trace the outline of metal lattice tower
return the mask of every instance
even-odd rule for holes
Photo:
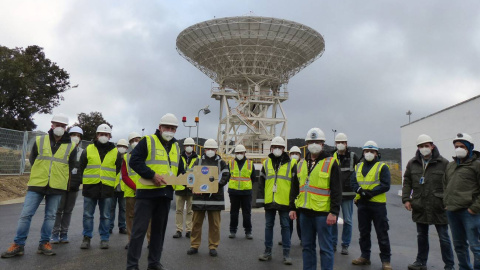
[[[231,154],[236,144],[244,144],[250,157],[262,157],[269,153],[270,141],[274,136],[283,136],[286,140],[287,124],[287,118],[281,103],[289,98],[286,86],[290,78],[317,59],[323,54],[325,47],[324,39],[321,34],[309,27],[292,21],[273,18],[250,16],[221,18],[202,22],[189,27],[181,32],[176,39],[177,51],[187,60],[216,82],[219,86],[211,89],[211,97],[220,101],[220,114],[217,138],[220,152]]]

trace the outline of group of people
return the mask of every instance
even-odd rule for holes
[[[210,139],[206,140],[201,154],[194,151],[195,144],[192,138],[185,138],[182,150],[174,136],[178,126],[178,119],[172,114],[164,114],[155,133],[143,137],[133,131],[127,140],[119,140],[117,144],[110,142],[112,130],[106,123],[98,126],[95,140],[83,150],[78,146],[84,132],[78,127],[72,127],[67,134],[68,118],[63,115],[54,115],[48,134],[37,137],[30,156],[32,166],[28,189],[13,244],[0,257],[7,258],[24,254],[24,246],[29,232],[31,220],[42,200],[45,200],[45,214],[37,254],[54,255],[51,243],[68,243],[68,229],[72,212],[81,183],[84,200],[82,249],[90,249],[93,235],[94,213],[98,205],[100,216],[99,232],[101,249],[109,249],[109,237],[114,225],[116,204],[119,205],[118,225],[120,233],[128,233],[127,269],[137,269],[146,234],[148,243],[148,269],[167,269],[160,263],[171,201],[176,194],[175,238],[182,237],[185,223],[185,236],[191,239],[187,255],[198,254],[201,242],[203,221],[208,215],[208,247],[210,256],[215,257],[220,243],[221,211],[225,209],[224,189],[228,190],[231,204],[229,238],[236,238],[241,208],[246,239],[253,239],[251,216],[253,183],[258,179],[253,162],[246,158],[246,147],[238,143],[234,149],[235,158],[225,162],[219,154],[217,141]],[[258,259],[264,261],[272,260],[273,230],[277,212],[280,220],[283,263],[291,266],[290,247],[294,219],[303,249],[303,269],[317,269],[316,243],[318,239],[320,254],[320,265],[323,270],[333,269],[334,255],[339,241],[342,255],[348,255],[351,241],[353,205],[357,205],[361,255],[352,261],[352,265],[370,265],[372,222],[378,239],[383,270],[392,269],[386,201],[386,193],[390,188],[390,173],[388,165],[380,161],[379,146],[373,141],[368,141],[363,145],[361,158],[349,149],[347,135],[340,132],[335,138],[335,150],[332,155],[324,150],[325,133],[317,127],[308,131],[305,139],[307,152],[303,159],[299,147],[293,147],[287,152],[285,139],[278,137],[272,138],[270,151],[259,174],[259,185],[256,203],[265,207],[265,249]],[[480,211],[480,154],[474,150],[473,139],[467,134],[461,133],[453,140],[456,156],[450,163],[440,155],[431,138],[423,134],[417,138],[417,154],[406,166],[402,200],[417,226],[418,254],[414,263],[407,267],[412,270],[427,269],[429,225],[435,225],[439,236],[445,269],[454,269],[453,254],[448,232],[450,226],[459,263],[461,269],[480,269],[480,223],[477,215]],[[190,187],[170,185],[164,176],[184,174],[195,166],[214,166],[218,168],[218,193],[193,193]],[[340,242],[337,222],[341,210],[344,222]],[[468,245],[474,254],[474,268],[470,263]]]

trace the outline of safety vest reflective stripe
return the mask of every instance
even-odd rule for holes
[[[230,160],[230,180],[228,184],[228,188],[230,189],[239,190],[251,190],[252,188],[251,178],[252,172],[252,163],[250,160],[246,160],[244,164],[241,168],[238,165],[236,160],[232,160],[231,162]]]
[[[83,184],[94,184],[101,183],[104,185],[114,187],[116,179],[116,163],[118,152],[117,148],[114,148],[107,152],[102,161],[99,154],[98,150],[94,144],[90,144],[86,149],[87,153],[87,158],[88,162],[83,175]]]
[[[247,177],[231,177],[230,180],[231,182],[231,180],[242,181],[250,181],[251,179]]]
[[[328,189],[323,189],[311,186],[306,186],[304,185],[300,187],[300,192],[306,192],[318,195],[325,196],[330,196],[330,190]]]
[[[256,199],[256,203],[263,203],[266,201],[263,199]]]
[[[169,164],[169,161],[161,160],[156,160],[156,154],[155,156],[156,150],[156,143],[154,138],[152,137],[154,136],[148,136],[150,137],[151,145],[151,154],[152,152],[151,160],[149,160],[145,161],[145,164],[148,165],[156,164],[159,165],[168,165],[178,167],[178,165],[180,161],[181,156],[179,155],[180,151],[180,149],[178,143],[175,143],[175,145],[177,149],[177,156],[178,156],[176,161],[171,161],[171,159]],[[168,152],[167,155],[168,157]]]
[[[225,205],[224,201],[208,201],[198,200],[194,200],[193,199],[192,204],[203,205]]]
[[[363,177],[362,171],[364,163],[358,164],[356,170],[356,178],[357,182],[363,189],[367,190],[371,190],[380,184],[379,173],[383,166],[389,166],[384,163],[378,162],[373,165],[373,166],[367,174]],[[368,201],[372,202],[386,203],[386,193],[382,193],[375,196]],[[359,199],[361,195],[357,194],[355,199]],[[372,173],[374,169],[376,173]]]
[[[100,165],[88,165],[87,164],[86,169],[100,169],[106,171],[112,172],[116,172],[116,169],[107,167],[103,167]]]
[[[330,212],[330,181],[331,169],[336,161],[334,158],[329,157],[319,161],[309,173],[308,168],[304,169],[303,167],[308,167],[308,165],[303,162],[299,163],[300,168],[297,169],[300,188],[300,192],[295,201],[296,208],[304,208],[319,212]]]

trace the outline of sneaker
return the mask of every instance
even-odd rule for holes
[[[57,235],[53,235],[50,241],[50,243],[54,244],[58,244],[60,241],[59,236]]]
[[[129,248],[129,243],[127,243],[125,247],[126,250],[130,249]]]
[[[43,254],[49,256],[57,254],[53,251],[51,244],[49,243],[51,242],[46,242],[44,243],[39,245],[38,249],[37,250],[37,254]]]
[[[427,269],[427,265],[418,261],[416,261],[413,263],[408,265],[408,269],[411,270],[425,270]]]
[[[292,265],[292,261],[291,257],[284,257],[283,260],[283,264],[288,265]]]
[[[180,231],[176,231],[176,232],[173,236],[173,238],[181,238],[182,237],[182,233]]]
[[[230,239],[231,237],[231,239],[236,237],[236,233],[232,232],[230,232],[229,237]]]
[[[371,265],[371,261],[368,259],[361,257],[358,258],[353,260],[352,259],[352,264],[355,265]]]
[[[247,238],[245,239],[251,239],[249,240],[253,239],[253,237],[252,233],[246,233],[245,237]]]
[[[120,228],[119,230],[119,234],[127,234],[127,232],[126,228]]]
[[[103,249],[108,249],[109,247],[109,241],[107,240],[101,240],[100,244],[100,248]]]
[[[189,231],[187,231],[185,235],[186,238],[190,238],[191,236],[191,232]]]
[[[263,254],[259,256],[259,260],[262,261],[268,261],[272,259],[272,256],[271,249],[266,249],[264,253]]]
[[[10,258],[16,256],[20,256],[24,255],[24,246],[23,246],[13,243],[8,249],[7,251],[1,254],[1,258]]]
[[[217,253],[216,249],[210,249],[209,251],[209,255],[213,257],[217,257],[218,253]]]
[[[83,249],[90,249],[90,238],[88,236],[84,236],[82,243],[80,248]]]
[[[188,256],[189,255],[197,254],[198,253],[198,249],[196,248],[191,247],[187,252]]]
[[[392,266],[391,266],[390,262],[382,262],[382,270],[392,270]]]
[[[346,246],[342,246],[341,254],[344,255],[348,255],[349,254],[348,249],[348,247]]]
[[[69,243],[68,236],[66,235],[61,235],[60,238],[60,243],[64,244]]]

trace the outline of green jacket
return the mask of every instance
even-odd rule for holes
[[[444,203],[448,211],[455,211],[468,208],[476,213],[480,213],[480,159],[480,152],[474,151],[473,156],[462,163],[458,164],[456,158],[448,164],[443,182],[445,191],[444,194]]]
[[[432,152],[432,158],[428,163],[424,174],[423,169],[423,158],[417,149],[415,157],[410,160],[407,165],[405,170],[402,193],[402,203],[410,201],[412,208],[412,220],[417,223],[428,224],[448,224],[448,222],[444,208],[443,197],[444,192],[443,185],[443,180],[448,161],[440,155],[436,146]],[[424,184],[420,184],[420,178],[424,175]]]

